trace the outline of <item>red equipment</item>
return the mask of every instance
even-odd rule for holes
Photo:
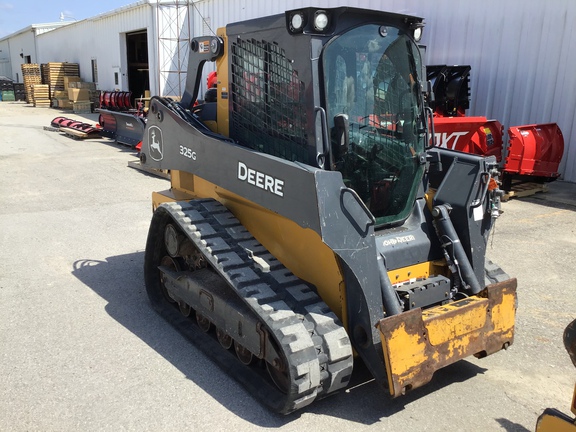
[[[468,117],[464,114],[469,105],[469,78],[470,66],[427,66],[428,79],[432,84],[434,99],[429,103],[434,112],[434,121],[436,145],[470,153],[489,156],[494,155],[500,163],[505,191],[510,189],[512,177],[527,181],[552,181],[559,177],[558,169],[564,150],[564,139],[560,129],[556,123],[526,125],[510,127],[507,131],[508,141],[504,143],[504,129],[498,120],[489,120],[485,117]]]
[[[104,91],[100,93],[100,107],[105,109],[114,110],[128,110],[132,108],[131,100],[132,92],[116,91]]]
[[[100,109],[99,122],[102,128],[100,133],[104,137],[114,139],[116,142],[134,147],[142,140],[146,123],[145,118],[128,112],[114,111]]]
[[[142,102],[138,102],[137,108],[132,108],[132,93],[127,91],[105,91],[100,94],[99,122],[102,128],[100,133],[104,137],[114,139],[117,143],[128,145],[132,147],[136,146],[142,139],[146,122],[145,117],[147,113]]]
[[[485,117],[440,117],[436,116],[434,121],[436,144],[437,146],[462,151],[469,153],[489,156],[494,154],[499,162],[502,158],[502,141],[503,129],[501,123],[495,120],[489,120]]]
[[[101,130],[99,127],[76,120],[60,116],[55,118],[51,122],[51,126],[66,134],[75,138],[75,139],[94,138],[99,138],[101,135]]]
[[[556,178],[560,175],[557,171],[563,154],[563,146],[564,142],[562,133],[557,124],[553,123],[547,124],[537,124],[512,127],[508,129],[508,144],[506,162],[506,172],[523,175],[538,176],[548,178]]]
[[[209,73],[207,79],[207,86],[208,88],[212,88],[217,86],[217,72],[215,71],[213,71]]]
[[[51,122],[51,126],[57,128],[66,128],[75,130],[86,134],[90,134],[99,133],[100,129],[90,124],[76,120],[60,116],[55,118]]]

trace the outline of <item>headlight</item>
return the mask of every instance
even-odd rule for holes
[[[300,13],[296,13],[291,17],[290,24],[291,26],[293,31],[301,31],[303,27],[304,22],[304,18],[302,14]]]
[[[320,31],[324,31],[327,27],[329,23],[328,15],[327,15],[325,11],[321,10],[320,11],[316,11],[314,19],[314,26],[316,30]]]
[[[414,31],[413,35],[416,42],[419,42],[422,36],[422,27],[418,27],[414,29]]]

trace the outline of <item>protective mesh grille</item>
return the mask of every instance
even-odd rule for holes
[[[306,116],[303,102],[304,84],[298,78],[298,72],[293,69],[291,61],[285,57],[284,51],[274,44],[263,41],[238,39],[232,46],[232,79],[233,91],[231,123],[231,136],[242,144],[263,152],[289,160],[310,163],[307,149]]]

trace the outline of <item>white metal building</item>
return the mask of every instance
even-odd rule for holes
[[[96,82],[100,90],[130,90],[136,93],[147,87],[152,94],[177,95],[182,94],[187,62],[188,39],[202,35],[228,23],[276,13],[305,6],[332,7],[347,5],[422,16],[427,21],[422,43],[427,46],[427,64],[468,64],[472,66],[470,115],[481,115],[499,120],[505,126],[536,123],[557,122],[565,137],[565,153],[559,170],[565,180],[576,182],[576,129],[573,124],[576,114],[576,80],[572,77],[576,66],[576,42],[575,38],[576,4],[573,0],[557,0],[551,3],[537,0],[432,1],[412,0],[307,0],[142,0],[134,4],[44,33],[35,35],[36,58],[31,61],[40,63],[65,61],[79,63],[82,79]],[[2,55],[8,41],[13,51],[12,37],[0,39],[0,68],[4,67]],[[12,70],[17,72],[22,61],[18,54],[11,56]]]
[[[36,44],[37,36],[68,24],[68,22],[57,22],[55,23],[33,24],[10,35],[4,37],[0,39],[0,76],[5,76],[10,78],[17,82],[22,82],[21,77],[20,64],[25,63],[38,63],[38,52]]]

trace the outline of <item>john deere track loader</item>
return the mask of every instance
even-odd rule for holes
[[[289,413],[348,386],[356,357],[361,359],[374,377],[395,397],[428,382],[437,369],[469,356],[484,357],[512,344],[516,301],[516,282],[485,258],[486,242],[499,208],[499,191],[493,175],[496,159],[431,147],[432,112],[424,106],[423,92],[425,76],[417,43],[424,24],[421,18],[345,7],[330,9],[303,8],[282,14],[228,25],[213,35],[191,40],[186,90],[180,102],[152,97],[140,162],[151,168],[171,170],[171,190],[153,193],[153,214],[146,247],[144,271],[147,291],[154,307],[267,406],[280,413]],[[218,78],[215,101],[196,105],[206,62],[214,62]]]

